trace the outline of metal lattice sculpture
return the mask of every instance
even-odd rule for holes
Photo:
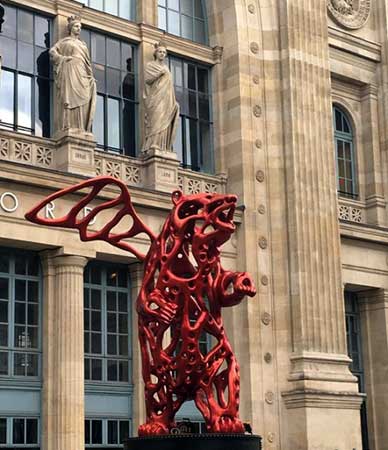
[[[136,214],[125,184],[111,177],[98,177],[52,194],[26,214],[27,219],[38,224],[78,229],[82,241],[102,240],[134,254],[139,260],[144,261],[144,277],[137,301],[138,322],[146,405],[147,422],[139,427],[139,436],[166,434],[175,426],[174,416],[186,400],[193,400],[205,419],[207,432],[230,433],[244,433],[244,426],[238,417],[239,397],[239,367],[224,329],[220,309],[240,304],[245,295],[254,296],[256,292],[252,278],[245,272],[233,272],[222,269],[220,258],[220,248],[236,229],[233,220],[237,197],[233,195],[207,194],[184,195],[179,191],[172,192],[172,200],[174,205],[159,236],[155,236]],[[86,187],[91,189],[63,218],[48,219],[38,215],[51,202],[68,194],[83,193]],[[151,242],[148,253],[144,256],[125,240],[146,232]],[[114,199],[95,206],[90,206],[90,202],[97,197],[103,188],[113,186],[120,188],[120,194]],[[113,218],[99,230],[91,232],[88,228],[98,214],[113,208],[117,209]],[[129,231],[116,234],[112,232],[127,215],[134,221]],[[201,336],[211,336],[212,350],[201,351],[199,343]],[[91,209],[84,218],[81,213],[87,205]],[[166,345],[166,336],[171,340]]]

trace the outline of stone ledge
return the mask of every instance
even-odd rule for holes
[[[283,392],[282,391],[282,396],[287,409],[306,408],[346,409],[352,409],[359,410],[366,395],[364,394],[344,391],[340,392],[308,389],[305,390],[301,389]]]

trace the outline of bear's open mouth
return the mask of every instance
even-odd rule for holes
[[[235,208],[234,206],[229,206],[227,207],[219,213],[218,217],[221,222],[226,223],[231,223],[233,219]]]

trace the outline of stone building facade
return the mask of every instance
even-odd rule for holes
[[[1,72],[0,99],[0,448],[59,450],[91,448],[120,448],[120,438],[135,431],[144,417],[144,410],[134,302],[141,280],[141,266],[126,253],[101,242],[80,244],[77,232],[35,226],[25,221],[24,212],[46,195],[97,174],[109,174],[126,182],[137,210],[152,229],[159,230],[171,206],[170,191],[180,187],[185,193],[228,192],[239,195],[236,237],[223,248],[224,266],[252,272],[259,295],[224,313],[226,325],[241,366],[241,417],[262,437],[265,450],[388,450],[388,213],[386,203],[388,188],[387,132],[388,102],[388,2],[384,0],[112,0],[15,0],[3,2],[5,13],[0,36]],[[67,17],[80,14],[83,25],[82,37],[90,49],[98,96],[92,138],[58,132],[55,86],[47,49],[66,34]],[[142,95],[143,69],[152,56],[154,42],[165,41],[182,116],[173,154],[141,154],[144,117]],[[76,195],[46,208],[47,217],[61,217]],[[200,415],[189,404],[180,415],[200,425]],[[136,244],[146,252],[148,242],[139,238]],[[115,190],[107,190],[101,198],[113,198]]]

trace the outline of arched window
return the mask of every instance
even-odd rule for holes
[[[333,110],[334,132],[334,139],[337,164],[337,188],[339,194],[346,197],[355,198],[358,196],[356,183],[355,170],[354,139],[352,127],[346,114],[338,107],[334,105]]]
[[[170,33],[203,44],[207,44],[208,40],[207,33],[207,27],[205,1],[203,0],[158,0],[158,27]]]

